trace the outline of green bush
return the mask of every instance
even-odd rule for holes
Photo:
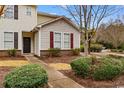
[[[123,52],[123,50],[121,49],[111,49],[111,52]]]
[[[49,56],[56,57],[60,56],[60,49],[58,48],[50,48],[49,51]]]
[[[97,41],[97,43],[101,44],[108,49],[110,49],[114,48],[112,44],[110,43],[109,43],[102,41]]]
[[[75,73],[76,74],[82,76],[84,78],[88,76],[90,71],[90,64],[92,60],[91,58],[87,57],[83,57],[72,61],[70,65],[71,65],[72,69]]]
[[[84,52],[84,46],[82,45],[80,45],[80,51],[83,52]]]
[[[79,75],[83,77],[83,78],[90,77],[96,80],[111,80],[123,73],[124,73],[124,58],[121,57],[121,58],[110,56],[104,56],[100,58],[96,58],[96,56],[91,56],[93,57],[82,57],[78,59],[73,60],[70,65],[71,65],[72,69],[75,73],[77,75]]]
[[[123,66],[122,61],[116,58],[110,57],[111,56],[107,56],[100,58],[100,60],[101,64],[96,67],[93,74],[93,78],[96,80],[111,80],[119,75],[123,72]]]
[[[103,46],[100,44],[91,44],[90,49],[92,52],[101,52]]]
[[[4,87],[9,88],[32,88],[43,87],[46,83],[47,85],[48,77],[46,72],[40,65],[34,64],[29,64],[31,65],[27,65],[17,68],[11,72],[7,75],[5,77],[4,83]]]
[[[111,80],[121,74],[122,70],[119,66],[114,65],[110,64],[105,64],[101,66],[97,68],[96,68],[93,74],[93,78],[96,80]]]
[[[8,51],[8,55],[14,57],[16,56],[16,49],[9,49]]]
[[[121,45],[116,48],[119,49],[124,50],[124,43],[121,44]]]
[[[74,48],[76,49],[72,49],[73,56],[74,55],[80,55],[80,48]]]

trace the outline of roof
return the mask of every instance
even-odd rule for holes
[[[39,28],[41,28],[45,26],[55,22],[61,20],[61,19],[65,21],[73,27],[78,31],[79,31],[79,29],[76,25],[76,23],[75,25],[72,21],[65,17],[61,16],[62,17],[59,17],[55,19],[42,23],[37,25],[33,30],[34,31],[39,30]]]
[[[39,15],[51,17],[55,18],[60,17],[59,15],[51,14],[43,12],[38,12],[37,15]]]

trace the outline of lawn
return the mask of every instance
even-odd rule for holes
[[[26,57],[0,57],[0,87],[3,87],[3,81],[6,74],[7,74],[12,70],[17,67],[19,67],[30,63],[24,58]]]
[[[85,87],[90,88],[108,88],[123,87],[124,85],[124,76],[123,74],[120,76],[112,80],[97,81],[91,78],[87,78],[83,79],[82,77],[75,75],[75,74],[71,69],[70,65],[71,61],[77,58],[79,58],[82,56],[63,56],[59,57],[55,57],[43,58],[42,60],[44,61],[50,66],[56,69],[57,70],[58,70],[65,75],[69,77],[78,83]]]

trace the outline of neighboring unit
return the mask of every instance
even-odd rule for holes
[[[14,5],[7,5],[6,8],[5,14],[1,16],[0,21],[0,56],[6,56],[8,55],[7,52],[8,49],[12,49],[14,48],[18,50],[16,54],[21,55],[25,53],[32,53],[35,55],[39,56],[46,55],[46,52],[47,54],[49,48],[60,48],[62,52],[62,53],[67,54],[69,53],[71,49],[76,48],[80,48],[80,33],[78,29],[74,23],[67,18],[62,16],[60,16],[44,13],[38,13],[37,10],[37,6],[33,5],[18,5],[20,6]]]

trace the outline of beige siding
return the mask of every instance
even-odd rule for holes
[[[19,8],[18,13],[19,11],[18,18],[19,16],[18,20],[10,19],[8,19],[0,18],[0,43],[3,43],[1,44],[0,45],[0,50],[3,50],[4,48],[4,44],[3,40],[4,42],[3,38],[4,39],[3,35],[4,37],[3,33],[6,32],[17,32],[20,34],[18,35],[19,39],[18,38],[19,43],[18,47],[21,51],[22,49],[22,31],[26,31],[28,32],[32,30],[37,24],[37,14],[36,7],[34,6],[29,6],[27,7],[31,7],[32,14],[31,16],[27,16],[26,13],[26,7],[28,6],[20,6],[22,5],[18,6],[18,10]]]
[[[37,20],[37,24],[43,23],[47,21],[49,21],[54,19],[56,18],[46,16],[40,15],[36,16],[38,17]]]
[[[56,32],[67,33],[73,33],[74,35],[74,48],[80,48],[80,34],[77,30],[67,23],[65,21],[62,20],[58,21],[43,27],[41,30],[41,39],[40,37],[41,41],[41,45],[42,43],[41,50],[48,50],[49,47],[50,49],[50,31]],[[64,47],[64,45],[62,45],[62,49],[65,50]]]

